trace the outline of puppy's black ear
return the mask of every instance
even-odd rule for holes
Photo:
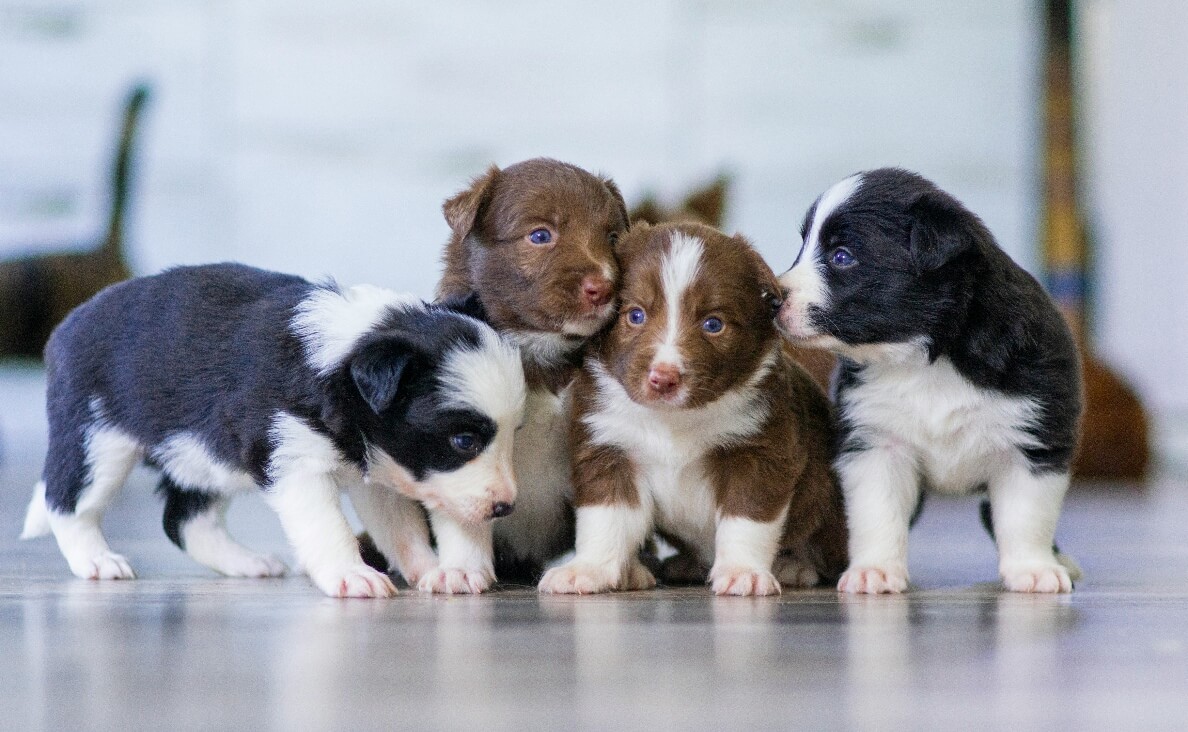
[[[488,315],[481,301],[477,292],[472,291],[464,295],[458,295],[445,298],[436,303],[442,307],[458,313],[472,317],[485,323],[489,323]]]
[[[364,345],[350,361],[350,371],[352,379],[361,396],[375,413],[379,414],[392,405],[399,394],[401,382],[415,366],[412,363],[416,353],[410,345],[393,337],[382,337]]]
[[[615,201],[618,212],[621,216],[623,229],[627,229],[630,225],[630,220],[625,201],[621,192],[616,183],[610,177],[600,177],[600,179],[607,190]]]
[[[501,171],[493,164],[484,174],[474,179],[469,187],[444,202],[442,208],[444,216],[451,229],[459,239],[464,239],[471,233],[484,207],[489,203],[494,191],[494,187]]]
[[[910,235],[909,254],[916,273],[921,274],[937,270],[972,247],[978,234],[984,227],[977,217],[951,196],[939,191],[931,191],[921,195],[909,209],[913,221]]]

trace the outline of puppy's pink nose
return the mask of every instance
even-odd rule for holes
[[[604,277],[597,275],[588,275],[582,279],[581,285],[583,298],[590,307],[601,307],[611,300],[612,283]]]
[[[648,385],[655,392],[663,396],[669,395],[679,387],[681,379],[680,371],[675,365],[667,363],[660,363],[652,366],[648,375]]]

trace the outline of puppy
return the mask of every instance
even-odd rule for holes
[[[520,348],[529,389],[524,424],[517,432],[513,460],[520,491],[515,514],[495,524],[497,571],[500,579],[535,583],[547,562],[573,547],[572,492],[567,444],[568,406],[566,388],[575,374],[588,339],[614,318],[618,268],[614,250],[617,239],[629,226],[624,200],[612,181],[556,160],[537,158],[500,169],[494,166],[442,206],[452,233],[443,255],[444,273],[438,288],[439,297],[477,299],[490,325]]]
[[[238,545],[227,533],[222,520],[231,495],[259,486],[277,514],[301,564],[321,591],[339,597],[387,597],[396,592],[388,577],[364,565],[338,500],[344,487],[381,546],[391,550],[402,572],[434,587],[484,587],[492,580],[489,519],[510,513],[517,494],[511,467],[513,432],[522,415],[525,387],[518,355],[484,324],[444,308],[373,287],[338,288],[234,264],[177,268],[110,287],[74,311],[54,333],[47,346],[49,446],[45,469],[26,517],[24,538],[52,532],[73,573],[81,578],[133,578],[127,559],[112,552],[100,530],[100,518],[139,459],[160,468],[166,535],[198,562],[228,576],[268,577],[283,574],[283,564]],[[436,533],[440,560],[431,550],[422,507],[423,503]]]
[[[1004,585],[1015,592],[1069,592],[1078,573],[1073,563],[1055,552],[1052,541],[1076,444],[1082,400],[1080,366],[1071,333],[1041,286],[1000,249],[980,219],[949,195],[916,174],[898,169],[881,169],[852,176],[829,188],[808,211],[802,229],[802,247],[790,270],[780,279],[787,296],[778,316],[782,329],[796,344],[832,350],[842,358],[835,396],[840,422],[840,449],[836,464],[845,495],[849,523],[851,565],[839,581],[839,590],[855,593],[901,592],[907,587],[907,533],[924,488],[955,495],[988,488]]]
[[[841,495],[830,470],[831,411],[824,394],[784,351],[773,320],[779,287],[772,272],[746,241],[696,223],[655,226],[637,225],[620,241],[618,254],[624,271],[621,317],[594,345],[573,387],[575,408],[571,432],[577,522],[575,558],[545,574],[538,587],[546,593],[588,593],[653,587],[655,580],[637,554],[653,529],[707,566],[715,594],[766,595],[779,593],[781,579],[796,585],[815,585],[820,575],[835,576],[845,565],[845,532]],[[787,554],[776,576],[772,564],[781,550]]]

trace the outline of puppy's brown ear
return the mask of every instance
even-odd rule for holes
[[[974,246],[976,238],[990,235],[978,217],[951,196],[940,191],[930,191],[921,195],[908,209],[913,220],[909,242],[909,256],[917,274],[935,271]]]
[[[489,202],[494,190],[495,184],[501,172],[497,166],[492,165],[485,173],[474,179],[469,187],[445,201],[442,207],[444,216],[451,229],[458,239],[465,239],[472,231],[484,206]]]
[[[600,177],[601,181],[614,200],[619,213],[622,219],[622,226],[625,231],[630,225],[630,220],[627,210],[626,203],[620,190],[616,183],[609,177]]]
[[[721,174],[711,184],[690,193],[680,208],[692,214],[699,220],[716,228],[721,228],[724,216],[729,183],[729,179],[725,174]]]
[[[615,247],[615,255],[621,271],[629,270],[634,260],[645,247],[652,236],[653,225],[642,221],[634,224],[624,233],[620,237]]]
[[[763,305],[762,314],[766,317],[775,315],[783,303],[783,289],[778,280],[777,276],[761,255],[745,237],[736,233],[732,238],[739,243],[751,261],[759,287],[760,298]]]

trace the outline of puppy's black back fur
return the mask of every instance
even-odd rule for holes
[[[874,277],[850,278],[845,284],[831,272],[826,273],[837,306],[829,310],[847,313],[845,318],[830,317],[829,312],[814,313],[828,332],[848,344],[903,342],[923,337],[928,344],[930,361],[946,356],[961,375],[978,387],[1032,400],[1038,405],[1038,417],[1027,429],[1041,446],[1021,448],[1037,471],[1066,471],[1075,451],[1082,401],[1078,352],[1068,327],[1038,282],[1008,257],[979,218],[951,196],[916,174],[899,169],[882,169],[863,174],[860,190],[821,224],[820,241],[844,241],[863,264],[862,271]],[[861,377],[862,366],[844,358],[836,387],[843,391]],[[904,241],[906,249],[863,248],[862,241],[874,239]],[[843,414],[842,449],[848,448],[848,435]],[[847,301],[863,300],[861,308],[846,308]],[[806,228],[816,212],[816,204],[806,216]]]
[[[248,474],[259,486],[269,485],[268,462],[275,445],[270,431],[278,411],[290,414],[331,439],[344,458],[362,467],[368,444],[382,448],[420,480],[427,472],[455,469],[468,459],[439,445],[425,448],[423,438],[465,428],[485,444],[496,431],[490,419],[470,409],[444,404],[434,366],[450,348],[476,346],[480,339],[475,321],[440,306],[390,310],[329,373],[318,375],[308,361],[304,342],[291,325],[299,304],[321,287],[296,277],[233,264],[178,268],[112,286],[73,312],[54,333],[47,347],[50,448],[45,470],[47,504],[59,512],[72,512],[88,476],[85,452],[89,430],[112,426],[145,447],[150,464],[152,449],[179,432],[196,435],[214,459]],[[171,480],[161,485],[167,499],[166,529],[191,513],[186,507],[202,496],[175,497],[178,490],[201,493],[209,486],[179,485]]]

